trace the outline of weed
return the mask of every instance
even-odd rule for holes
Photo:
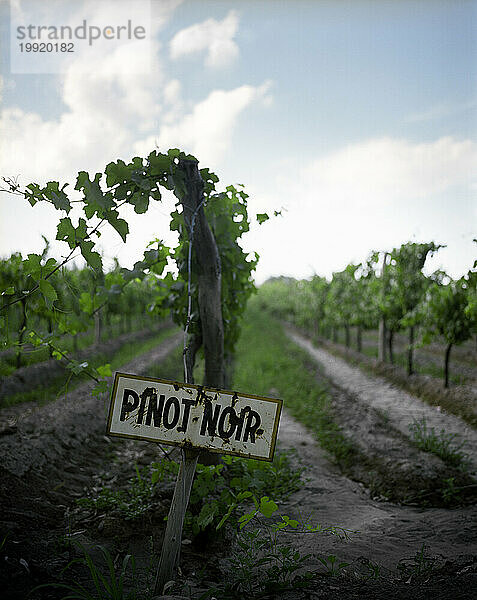
[[[382,567],[377,563],[375,563],[366,557],[363,557],[358,560],[360,566],[360,570],[355,574],[360,578],[365,581],[370,580],[378,580],[382,575]]]
[[[115,565],[115,561],[107,549],[101,546],[96,547],[102,553],[103,565],[98,565],[93,558],[91,553],[78,543],[84,557],[74,559],[63,569],[62,574],[76,564],[85,566],[89,573],[89,586],[93,592],[77,581],[71,584],[63,583],[55,583],[45,584],[35,587],[30,594],[41,588],[53,588],[65,590],[67,594],[61,600],[73,599],[80,600],[135,600],[142,597],[135,588],[126,592],[125,585],[125,580],[129,565],[131,566],[132,579],[135,580],[135,561],[133,556],[129,554],[124,557],[119,569]]]
[[[203,597],[217,596],[224,599],[234,599],[253,598],[288,590],[302,589],[309,586],[314,576],[312,572],[308,571],[303,572],[303,568],[310,555],[304,555],[291,546],[278,544],[276,539],[267,529],[255,528],[240,531],[236,537],[231,556],[227,562],[227,577],[222,584],[208,591]]]
[[[153,484],[148,476],[142,476],[136,464],[136,477],[130,480],[128,487],[124,489],[114,490],[107,487],[102,488],[97,497],[91,497],[81,498],[77,500],[78,504],[85,507],[99,510],[116,511],[127,520],[133,520],[138,518],[145,514],[153,505]]]
[[[415,576],[419,577],[432,575],[430,574],[437,569],[437,557],[428,554],[430,548],[423,543],[421,547],[411,559],[402,559],[398,562],[397,569],[400,573],[402,578],[408,580]]]
[[[461,500],[461,487],[455,485],[455,480],[453,477],[446,479],[442,482],[446,485],[441,490],[442,497],[445,504],[449,505],[453,505],[458,504]]]
[[[344,562],[339,560],[336,555],[330,555],[326,556],[316,556],[319,561],[325,568],[326,575],[331,576],[336,576],[346,567],[351,563]]]
[[[465,446],[465,442],[456,444],[456,434],[447,433],[443,428],[438,435],[433,427],[429,428],[426,421],[425,416],[422,419],[413,421],[409,426],[412,439],[417,446],[424,451],[432,453],[440,457],[446,463],[451,466],[466,469],[468,466],[468,455],[461,450]]]

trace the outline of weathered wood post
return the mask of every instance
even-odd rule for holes
[[[196,352],[202,341],[204,347],[205,363],[205,386],[223,389],[225,376],[224,353],[224,334],[221,301],[221,270],[220,257],[214,236],[207,222],[202,204],[204,185],[199,172],[197,161],[180,159],[178,168],[182,171],[187,192],[182,202],[184,218],[193,252],[195,272],[198,280],[198,298],[201,327],[201,340],[196,337],[189,340],[186,352],[186,366],[185,381],[192,384],[192,371]],[[172,579],[179,560],[184,516],[187,508],[199,453],[196,449],[184,449],[167,523],[155,584],[155,593],[161,594],[165,584]]]
[[[386,323],[384,315],[381,315],[379,322],[378,343],[378,361],[382,363],[386,362],[386,348],[387,330]],[[383,279],[383,286],[381,292],[383,302],[386,292],[386,285],[384,280],[387,263],[386,264],[388,253],[384,253],[383,262],[381,274],[381,278]]]

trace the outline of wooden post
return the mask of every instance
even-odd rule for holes
[[[387,330],[386,323],[384,315],[381,315],[379,322],[378,345],[378,362],[386,362],[386,346]],[[381,278],[384,279],[386,266],[386,262],[388,253],[384,253],[383,262],[381,274]],[[385,288],[385,283],[383,280],[382,295],[383,301],[387,290]]]
[[[205,386],[223,389],[225,376],[224,351],[224,336],[221,303],[221,269],[220,258],[215,239],[206,219],[202,204],[204,185],[199,172],[197,161],[181,159],[178,166],[182,170],[187,193],[182,202],[186,224],[189,228],[194,221],[195,225],[192,235],[192,250],[196,259],[195,264],[198,286],[198,298],[201,327],[201,335],[192,336],[189,340],[186,355],[186,368],[185,381],[192,384],[193,378],[192,374],[196,353],[201,344],[204,348],[205,362]],[[172,579],[179,560],[183,525],[198,458],[199,451],[192,449],[185,449],[177,479],[165,533],[155,584],[155,594],[161,594],[166,583]]]
[[[177,479],[171,506],[168,518],[164,540],[155,583],[155,594],[162,594],[164,586],[167,582],[172,580],[179,559],[184,518],[188,503],[198,458],[199,451],[187,449],[183,451],[183,456],[179,473]]]

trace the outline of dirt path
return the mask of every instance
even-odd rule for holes
[[[437,433],[444,429],[446,433],[455,435],[456,442],[465,442],[465,450],[471,464],[470,472],[475,475],[477,471],[477,432],[459,418],[441,411],[436,407],[430,406],[406,392],[392,385],[382,378],[363,373],[359,368],[348,365],[344,360],[332,355],[323,349],[313,346],[311,342],[295,331],[288,329],[287,333],[294,342],[309,353],[311,357],[320,364],[326,377],[330,379],[334,384],[353,396],[357,402],[379,411],[384,412],[392,427],[401,432],[404,436],[409,437],[409,426],[413,421],[425,418],[429,428],[434,427]]]
[[[299,541],[300,551],[304,554],[311,553],[323,555],[335,554],[341,559],[351,562],[366,558],[388,570],[395,572],[399,560],[414,557],[421,549],[423,544],[427,547],[426,553],[430,556],[453,560],[458,557],[477,553],[477,505],[453,510],[445,509],[423,509],[401,506],[390,503],[372,501],[361,485],[342,476],[337,469],[331,465],[324,452],[305,428],[285,412],[282,416],[279,433],[280,447],[297,449],[300,458],[308,467],[305,475],[308,480],[303,488],[292,496],[289,501],[280,505],[279,512],[293,518],[308,519],[313,524],[340,526],[354,532],[347,541],[331,535],[313,534],[304,534]],[[289,543],[297,544],[296,536],[290,535],[284,539]],[[310,567],[320,568],[316,559],[310,559]]]
[[[103,394],[99,397],[92,396],[91,391],[95,383],[84,383],[67,395],[50,404],[40,407],[19,405],[3,410],[0,414],[0,422],[8,418],[9,426],[0,437],[0,453],[2,457],[2,468],[20,477],[28,471],[40,468],[46,464],[57,461],[64,455],[85,443],[93,436],[105,430],[106,416],[109,402],[108,394]],[[176,334],[149,352],[136,358],[122,368],[127,372],[141,374],[148,365],[160,361],[178,344],[181,334]]]
[[[149,451],[148,463],[161,455],[156,446],[143,444],[139,447],[128,440],[111,440],[104,435],[109,396],[93,397],[90,392],[95,383],[81,385],[68,395],[50,404],[38,407],[14,407],[0,411],[0,419],[7,419],[12,423],[0,434],[0,540],[5,538],[6,543],[0,564],[0,590],[8,592],[5,598],[19,600],[36,584],[57,579],[60,570],[72,557],[62,550],[61,541],[69,530],[69,513],[75,506],[75,498],[83,496],[93,486],[98,473],[108,468],[114,462],[117,453],[129,455],[128,470]],[[145,375],[149,366],[163,360],[181,342],[182,334],[178,332],[150,351],[122,366],[122,371]],[[41,598],[58,598],[45,593]],[[87,535],[88,523],[82,531]]]

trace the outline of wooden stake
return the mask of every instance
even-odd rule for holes
[[[167,582],[173,579],[175,569],[179,560],[182,537],[182,533],[184,518],[188,503],[196,467],[199,454],[199,450],[191,450],[187,449],[183,451],[181,466],[177,478],[172,502],[169,513],[160,559],[156,576],[155,587],[155,594],[162,594],[164,586]]]

